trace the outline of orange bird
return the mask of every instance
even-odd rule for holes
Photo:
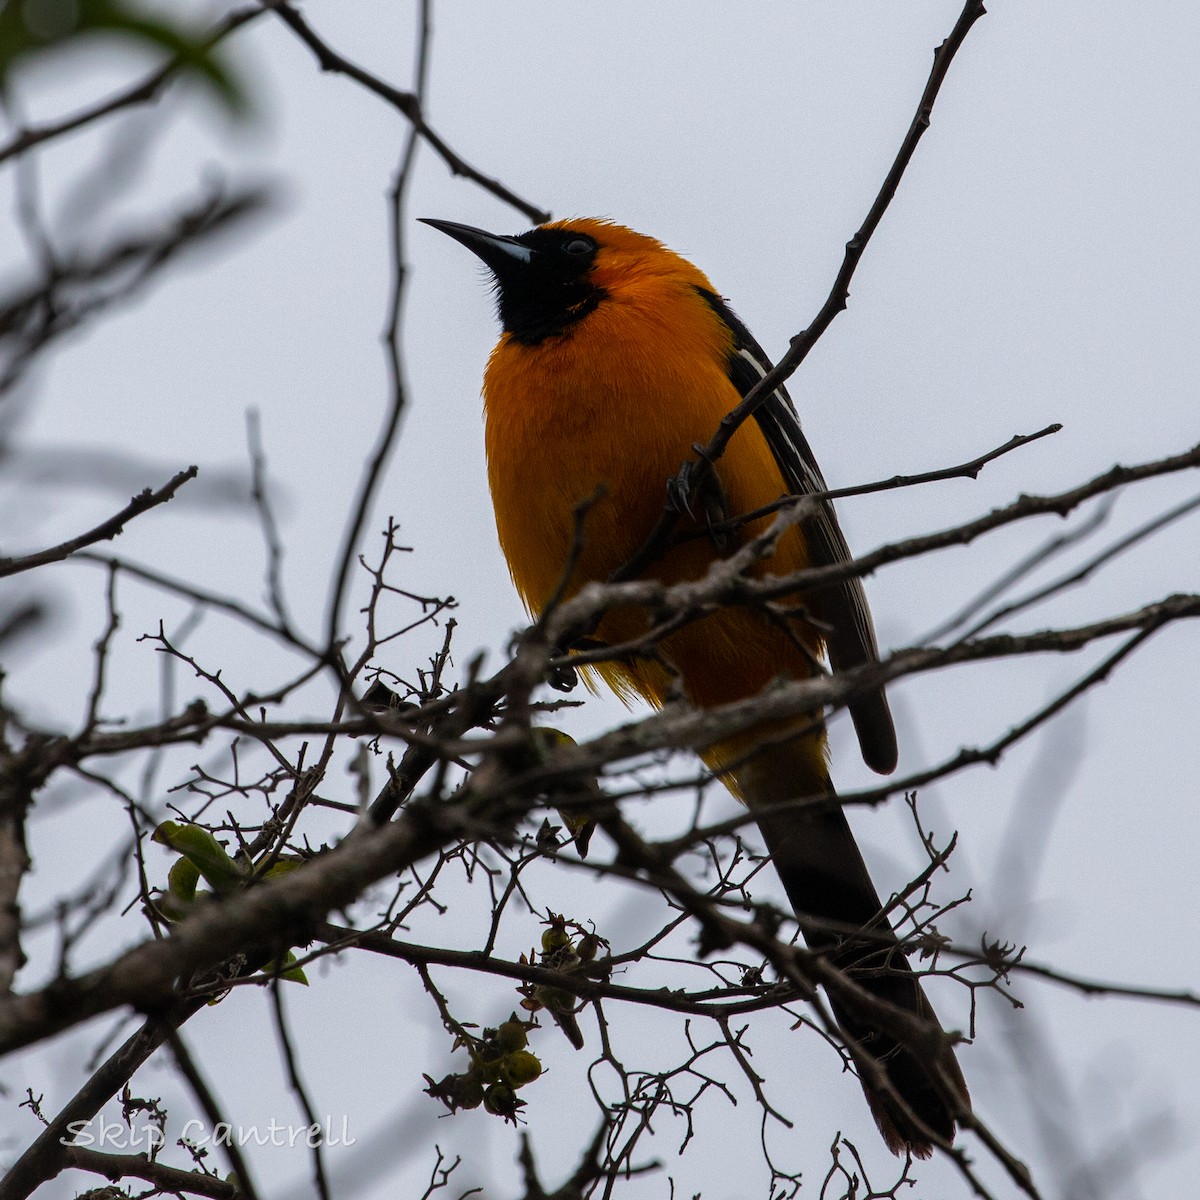
[[[536,616],[560,589],[576,537],[577,507],[592,496],[565,595],[609,578],[641,548],[662,511],[669,481],[772,364],[700,269],[653,239],[606,220],[578,219],[548,224],[511,238],[446,221],[426,221],[473,251],[492,272],[503,333],[487,364],[483,387],[489,479],[500,542],[524,605]],[[884,1067],[890,1087],[863,1087],[889,1148],[928,1157],[935,1138],[953,1139],[956,1113],[969,1107],[966,1087],[948,1038],[939,1036],[933,1011],[899,946],[840,806],[778,807],[831,790],[824,728],[817,715],[795,723],[793,738],[775,725],[705,749],[703,757],[752,811],[774,807],[757,821],[810,947],[824,952],[861,987],[932,1026],[917,1050],[837,1000],[831,1008],[857,1052]],[[791,603],[787,618],[748,606],[723,608],[663,637],[654,657],[624,658],[596,668],[619,695],[639,694],[657,708],[680,686],[692,704],[706,708],[754,696],[779,676],[809,677],[824,647],[835,671],[877,660],[876,640],[861,582],[855,577]],[[790,495],[827,490],[789,398],[781,387],[734,433],[709,485],[683,503],[675,542],[643,574],[668,583],[701,578],[713,562],[767,527],[769,517],[742,523],[732,535],[712,527]],[[823,500],[817,518],[786,532],[759,572],[779,575],[851,558],[831,504]],[[858,695],[848,705],[867,765],[884,774],[895,768],[898,748],[886,697],[878,687]],[[595,639],[613,645],[634,641],[649,628],[647,611],[626,606],[605,614]]]

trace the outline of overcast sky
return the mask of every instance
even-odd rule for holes
[[[996,0],[955,61],[923,143],[854,281],[849,306],[788,386],[832,487],[947,466],[1056,421],[1065,429],[965,480],[842,502],[842,523],[856,551],[951,524],[1026,494],[1060,490],[1108,469],[1190,449],[1198,437],[1200,7],[1180,3]],[[211,481],[246,467],[246,409],[258,409],[289,551],[284,575],[296,620],[318,637],[327,587],[361,466],[373,443],[389,387],[379,340],[390,285],[385,194],[406,130],[402,118],[343,78],[323,74],[281,22],[263,18],[231,43],[257,115],[236,126],[198,89],[179,89],[157,110],[57,144],[41,157],[41,191],[61,245],[141,222],[221,178],[270,184],[277,205],[250,229],[73,340],[31,380],[16,459],[0,477],[4,551],[31,549],[78,531],[193,461]],[[452,0],[435,7],[428,119],[464,158],[556,216],[604,215],[656,236],[697,262],[773,356],[815,314],[899,144],[958,3],[486,3]],[[926,822],[961,839],[945,898],[973,887],[975,901],[954,931],[1029,944],[1029,958],[1091,977],[1166,987],[1199,987],[1196,628],[1165,630],[1079,706],[991,768],[964,773],[921,796]],[[1200,1173],[1200,1019],[1195,1011],[1080,995],[1019,980],[1026,1009],[1014,1022],[988,1004],[962,1060],[978,1108],[1055,1196],[1098,1194],[1066,1179],[1065,1161],[1081,1153],[1107,1180],[1106,1196],[1185,1196]],[[446,169],[424,146],[404,226],[411,271],[403,334],[410,408],[365,550],[391,513],[407,546],[402,586],[458,598],[457,665],[482,649],[493,666],[523,615],[496,543],[484,471],[479,385],[496,329],[485,278],[468,253],[412,218],[428,215],[518,233],[528,220]],[[406,969],[354,960],[288,996],[320,1112],[343,1113],[395,1172],[358,1195],[420,1195],[436,1143],[467,1158],[457,1183],[514,1194],[516,1135],[478,1112],[440,1121],[419,1080],[449,1066],[449,1047]],[[904,772],[994,739],[1100,659],[1105,646],[1086,655],[940,672],[894,689]],[[842,1127],[883,1181],[891,1167],[854,1085],[820,1045],[795,1049],[783,1023],[754,1040],[795,1131],[771,1128],[770,1145],[818,1193],[832,1131]],[[957,551],[894,566],[866,583],[883,647],[910,645],[1062,525],[1049,519]],[[250,513],[233,505],[200,512],[182,499],[128,529],[118,551],[252,601],[262,596],[262,538]],[[49,727],[79,720],[90,679],[89,649],[104,624],[100,571],[64,565],[54,635],[8,664],[7,689]],[[1082,622],[1200,587],[1200,521],[1191,517],[1010,628]],[[187,1027],[225,1104],[247,1123],[294,1116],[284,1082],[246,1066],[276,1057],[263,998],[241,993]],[[683,1195],[766,1196],[752,1103],[712,1103],[697,1126],[698,1147],[676,1163],[677,1130],[656,1147]],[[124,817],[104,802],[65,799],[32,833],[37,869],[24,903],[35,910],[121,839]],[[410,83],[415,21],[410,3],[306,4],[313,25],[344,55],[404,88]],[[592,1124],[581,1057],[563,1043],[547,1050],[548,1076],[529,1092],[529,1129],[553,1186]],[[26,115],[45,120],[139,76],[147,58],[87,53],[23,81]],[[137,635],[184,619],[185,606],[130,588],[113,679],[131,714],[152,715],[159,663]],[[208,619],[188,645],[242,688],[285,676],[286,661],[234,626]],[[853,817],[883,888],[901,885],[922,863],[903,805]],[[29,1052],[3,1075],[10,1091],[43,1090],[54,1108],[78,1083],[67,1067],[99,1039],[100,1024],[63,1046]],[[144,459],[146,477],[110,488],[36,481],[38,469],[96,447]],[[117,147],[142,144],[116,208],[85,229],[70,186]],[[1047,1131],[1020,1090],[1021,1051],[1056,1064],[1075,1141]],[[1122,494],[1095,549],[1200,489],[1192,474]],[[1137,1179],[1104,1176],[1105,1150],[1163,1118],[1166,1137],[1142,1141]],[[869,782],[848,730],[834,723],[833,776],[844,789]],[[599,697],[561,722],[581,737],[625,719],[617,702]],[[304,1161],[261,1157],[264,1195],[283,1196],[309,1172]],[[953,1169],[937,1162],[921,1170],[920,1196],[968,1195]],[[492,1021],[513,1006],[512,988],[483,986],[461,1001]],[[17,273],[26,251],[10,222],[0,222],[5,276]],[[638,907],[626,900],[593,917],[634,936]],[[150,1067],[144,1089],[166,1088],[183,1120],[191,1098]],[[403,674],[441,637],[432,630],[404,643]],[[963,1025],[965,998],[953,988],[937,993],[949,1024]],[[630,1196],[667,1196],[662,1173],[627,1189]],[[1014,818],[1036,854],[1007,854]],[[330,1151],[336,1178],[364,1161]],[[644,1038],[671,1037],[668,1023],[646,1021]],[[795,1059],[793,1087],[775,1072]]]

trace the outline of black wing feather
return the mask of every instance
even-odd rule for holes
[[[826,639],[831,666],[837,671],[879,661],[876,638],[861,579],[854,577],[807,595],[813,615],[830,628]],[[779,387],[753,413],[792,495],[809,495],[828,490],[785,388]],[[866,764],[882,774],[894,770],[898,755],[895,730],[884,690],[878,687],[855,697],[848,705]],[[697,290],[734,334],[734,346],[727,364],[729,378],[743,398],[773,366],[744,324],[719,296],[704,289]],[[818,515],[806,525],[810,560],[814,566],[849,562],[852,557],[830,500],[822,500]]]

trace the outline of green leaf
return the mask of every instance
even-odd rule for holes
[[[200,876],[199,868],[188,857],[181,857],[171,868],[168,874],[168,889],[173,897],[183,902],[190,903],[195,899],[196,889]]]
[[[277,960],[263,969],[267,975],[278,974],[279,978],[283,980],[309,986],[307,978],[302,968],[291,966],[297,962],[297,956],[290,950],[282,960]]]
[[[249,874],[235,862],[211,833],[197,825],[165,821],[156,828],[152,840],[169,847],[185,857],[217,892],[226,892],[245,884]]]
[[[196,77],[208,85],[232,114],[245,115],[248,105],[245,93],[217,49],[206,45],[207,37],[144,11],[126,0],[0,0],[0,85],[4,84],[13,68],[21,62],[77,43],[85,37],[102,34],[156,47],[167,52],[181,75]]]

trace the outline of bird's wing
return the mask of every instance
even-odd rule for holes
[[[807,595],[812,615],[830,628],[826,638],[831,665],[835,671],[878,661],[876,637],[860,577],[853,577]],[[791,399],[781,385],[753,413],[791,494],[810,495],[828,490],[802,429]],[[883,688],[874,688],[855,697],[848,704],[865,762],[874,770],[886,774],[895,768],[898,754],[894,726]],[[726,366],[730,380],[743,398],[773,366],[747,328],[721,297],[704,289],[697,290],[732,332],[735,341]],[[830,500],[821,500],[818,513],[805,527],[810,563],[817,566],[848,562],[852,557]]]

